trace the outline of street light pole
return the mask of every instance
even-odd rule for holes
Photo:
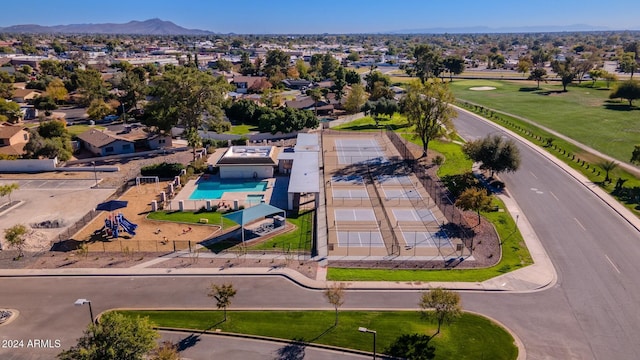
[[[91,319],[90,319],[92,324],[94,322],[94,318],[91,303],[91,301],[86,299],[77,299],[74,303],[74,305],[79,306],[81,306],[88,303],[90,315]]]
[[[373,360],[377,359],[376,358],[376,336],[377,332],[374,330],[369,329],[364,327],[360,327],[359,326],[358,331],[362,332],[369,333],[373,334]]]
[[[91,163],[93,167],[94,176],[95,182],[94,188],[97,188],[98,184],[97,174],[96,170],[96,166],[95,161],[92,161]]]

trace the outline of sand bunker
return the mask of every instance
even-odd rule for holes
[[[478,91],[486,91],[493,90],[497,89],[495,87],[487,86],[482,86],[478,87],[473,87],[469,88],[469,90]]]

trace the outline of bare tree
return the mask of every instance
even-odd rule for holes
[[[334,326],[338,326],[338,310],[340,306],[344,303],[344,295],[345,283],[338,283],[330,286],[325,289],[324,294],[328,302],[334,307],[335,311],[335,319]]]

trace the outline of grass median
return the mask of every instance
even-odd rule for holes
[[[228,311],[228,320],[223,322],[222,311],[188,311],[119,311],[124,315],[132,317],[139,316],[147,317],[159,327],[171,327],[189,329],[196,331],[219,329],[226,332],[272,337],[288,340],[295,340],[367,351],[372,351],[372,336],[359,332],[357,327],[364,327],[377,331],[377,353],[383,353],[402,334],[417,333],[431,335],[435,333],[437,326],[422,319],[417,311],[340,311],[338,325],[334,327],[335,312],[331,311]],[[440,334],[432,339],[429,344],[435,347],[435,359],[477,359],[481,357],[488,359],[517,359],[518,350],[513,338],[505,329],[486,318],[475,314],[464,313],[461,317],[449,325],[444,325]]]

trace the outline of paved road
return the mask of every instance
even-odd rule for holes
[[[544,245],[558,272],[558,281],[554,288],[537,294],[496,296],[483,294],[464,294],[465,307],[495,317],[516,331],[523,341],[531,358],[568,359],[635,359],[640,351],[640,343],[634,339],[640,331],[640,311],[637,305],[640,298],[640,289],[636,280],[640,272],[640,265],[636,260],[640,254],[640,234],[585,187],[576,184],[568,174],[519,142],[522,156],[522,167],[518,172],[502,176],[510,193],[514,196]],[[484,134],[500,132],[497,128],[476,120],[470,114],[463,114],[454,122],[462,136],[471,139]]]

